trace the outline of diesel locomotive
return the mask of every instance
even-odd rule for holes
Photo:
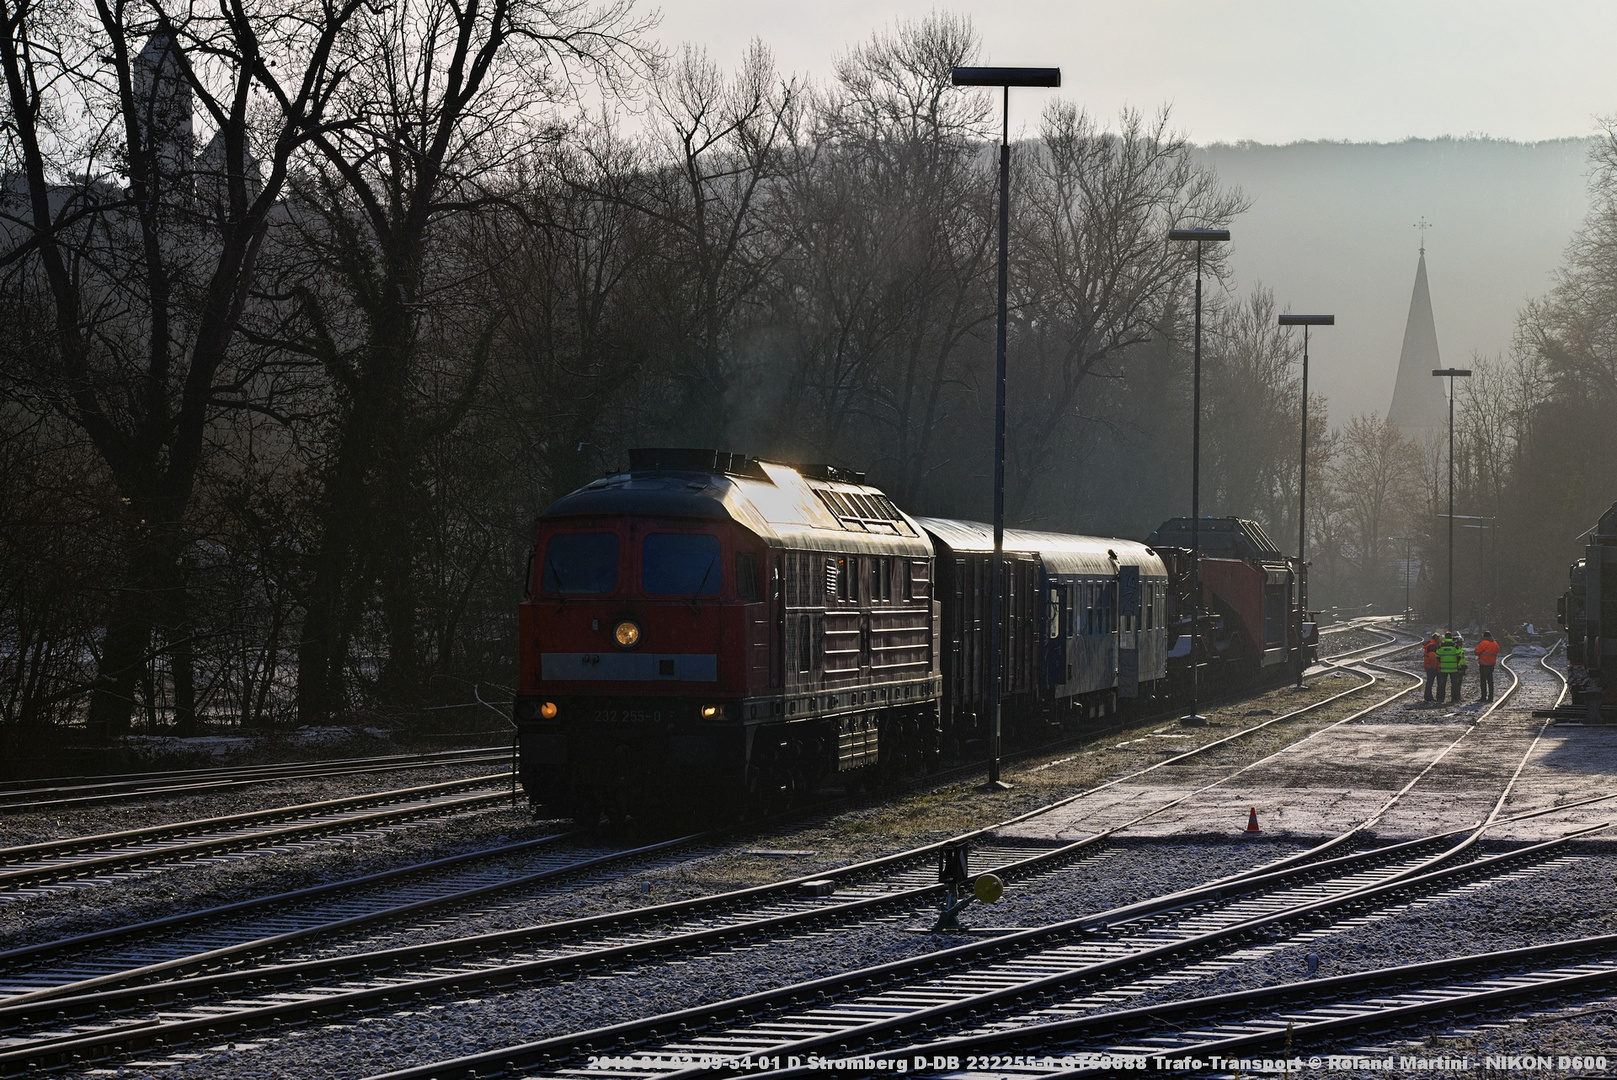
[[[519,621],[519,691],[515,703],[522,784],[533,802],[592,824],[601,816],[731,818],[778,808],[825,786],[862,790],[967,751],[986,737],[993,537],[990,527],[974,522],[909,516],[855,471],[824,465],[791,465],[712,450],[631,450],[629,468],[562,497],[540,514]],[[1115,712],[1132,701],[1171,696],[1194,662],[1260,676],[1291,648],[1310,649],[1309,627],[1285,600],[1300,568],[1274,550],[1255,523],[1204,518],[1203,607],[1199,652],[1190,651],[1190,561],[1174,519],[1148,542],[1013,530],[1004,533],[1002,724],[1008,742],[1029,741]]]
[[[1587,708],[1592,719],[1599,720],[1602,708],[1617,706],[1617,503],[1601,517],[1587,538],[1584,556],[1570,566],[1568,590],[1557,600],[1558,623],[1566,630],[1566,663],[1571,704]]]

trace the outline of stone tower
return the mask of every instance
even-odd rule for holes
[[[1432,438],[1446,438],[1449,404],[1441,380],[1430,375],[1432,370],[1442,367],[1439,351],[1422,244],[1406,325],[1395,386],[1387,420],[1416,445],[1427,445]]]
[[[193,96],[182,67],[181,46],[171,30],[165,25],[159,27],[147,40],[131,66],[132,89],[139,112],[144,136],[154,154],[156,166],[164,187],[180,183],[193,169]]]

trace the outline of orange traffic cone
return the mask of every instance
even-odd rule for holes
[[[1245,830],[1245,834],[1260,834],[1262,831],[1259,825],[1255,809],[1255,806],[1249,810],[1249,820]]]

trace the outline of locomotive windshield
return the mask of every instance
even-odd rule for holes
[[[720,590],[722,572],[720,562],[720,543],[718,537],[709,535],[653,533],[646,536],[643,546],[642,591],[649,595],[716,595]]]
[[[556,534],[548,540],[542,577],[542,591],[551,594],[601,594],[614,592],[617,588],[619,540],[615,534],[607,533]]]

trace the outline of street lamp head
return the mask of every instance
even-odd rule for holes
[[[996,67],[954,67],[952,71],[952,83],[956,86],[1004,87],[1057,87],[1061,85],[1060,68]]]
[[[1169,239],[1177,241],[1229,241],[1231,237],[1230,231],[1225,229],[1191,228],[1189,229],[1174,229],[1169,231]]]
[[[1335,320],[1334,315],[1280,315],[1278,325],[1283,326],[1293,326],[1334,325]]]
[[[1469,377],[1473,374],[1471,369],[1448,368],[1446,369],[1434,369],[1431,374],[1435,377]]]

